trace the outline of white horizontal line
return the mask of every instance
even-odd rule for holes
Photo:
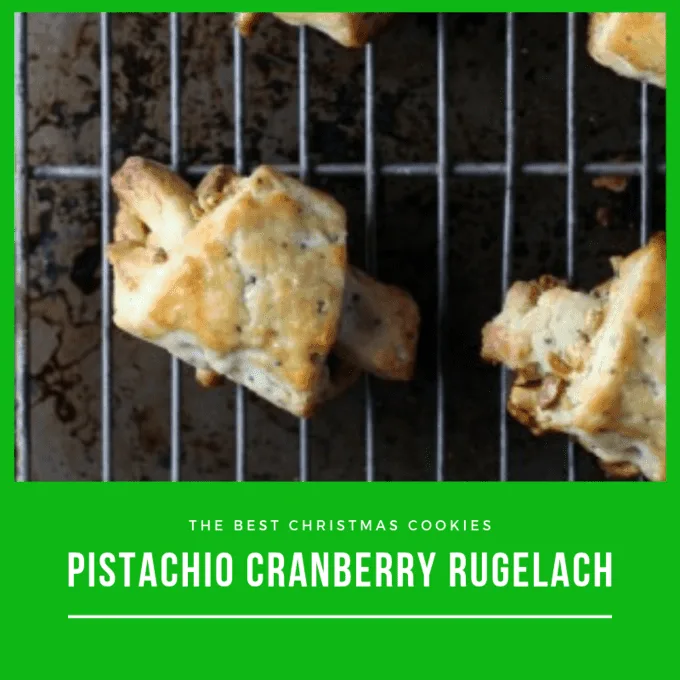
[[[406,619],[414,620],[419,619],[533,619],[612,619],[612,615],[566,615],[560,614],[552,615],[538,614],[534,615],[516,614],[412,614],[397,615],[389,614],[365,615],[317,614],[305,614],[301,615],[291,614],[180,614],[173,615],[167,614],[69,614],[67,619],[223,619],[228,620],[261,619],[308,620],[331,619],[365,620]]]

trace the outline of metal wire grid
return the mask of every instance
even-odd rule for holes
[[[447,343],[448,275],[448,183],[450,177],[504,177],[501,279],[504,298],[512,279],[515,191],[515,174],[566,177],[566,273],[572,283],[576,274],[575,239],[577,228],[577,179],[579,171],[587,175],[613,174],[639,177],[641,211],[639,229],[641,245],[648,240],[652,173],[665,174],[665,163],[651,167],[647,84],[640,85],[640,161],[579,164],[576,119],[575,77],[577,48],[575,12],[566,15],[567,66],[566,83],[566,162],[516,164],[515,146],[515,18],[511,12],[506,15],[505,159],[501,162],[451,163],[448,156],[446,114],[447,64],[446,12],[437,14],[436,80],[437,84],[437,162],[378,165],[376,158],[374,116],[375,107],[374,46],[365,46],[365,163],[326,163],[311,167],[309,157],[307,28],[298,28],[299,146],[298,164],[277,166],[281,171],[298,175],[305,183],[312,175],[365,177],[365,256],[368,273],[376,274],[376,185],[381,176],[423,176],[437,178],[437,253],[436,446],[433,478],[438,481],[446,479],[446,449],[445,414],[449,406],[444,349]],[[101,184],[101,235],[102,251],[101,308],[101,481],[113,480],[111,369],[111,272],[103,250],[111,237],[111,46],[109,13],[100,13],[101,108],[100,113],[101,160],[99,166],[27,165],[27,13],[15,14],[15,126],[16,148],[15,174],[16,396],[16,480],[30,481],[29,343],[28,265],[26,243],[28,224],[28,181],[33,180],[99,180]],[[211,166],[181,166],[181,14],[170,12],[170,114],[171,168],[192,177],[203,175]],[[241,174],[249,170],[244,148],[245,78],[243,39],[234,27],[233,36],[235,169]],[[180,481],[181,460],[181,366],[174,357],[171,361],[170,481]],[[236,481],[245,481],[247,456],[245,389],[236,385],[235,424]],[[507,400],[509,384],[508,371],[500,368],[499,481],[507,481],[509,462]],[[373,482],[376,468],[373,395],[369,376],[365,382],[365,479]],[[309,480],[308,421],[299,420],[299,481]],[[566,480],[578,479],[573,441],[566,442]]]

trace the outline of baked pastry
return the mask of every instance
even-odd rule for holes
[[[247,177],[241,177],[225,166],[216,166],[194,189],[163,165],[136,157],[128,159],[111,181],[120,205],[108,258],[114,268],[114,323],[122,330],[161,347],[197,369],[197,380],[204,386],[218,385],[225,376],[296,416],[309,417],[319,404],[337,395],[359,378],[362,368],[391,379],[408,379],[413,366],[417,336],[411,322],[418,317],[417,305],[408,295],[361,274],[360,297],[372,300],[387,290],[387,300],[374,331],[384,344],[374,341],[364,328],[341,327],[347,267],[345,210],[334,199],[264,165]],[[330,358],[340,335],[344,349]],[[385,369],[385,356],[394,358],[393,370]],[[364,342],[374,353],[374,367],[368,349],[354,346]]]
[[[410,380],[414,373],[420,317],[418,306],[409,294],[395,286],[383,284],[355,267],[347,267],[341,321],[334,352],[339,357],[343,357],[352,365],[359,367],[364,371],[388,380]],[[196,189],[196,194],[200,209],[207,212],[232,193],[238,184],[238,177],[230,167],[218,164],[205,176]]]
[[[666,13],[645,12],[643,13],[592,13],[590,19],[588,42],[588,50],[592,58],[602,65],[611,69],[621,76],[651,83],[661,88],[666,88]]]
[[[322,32],[344,47],[357,48],[365,45],[385,26],[392,17],[394,13],[303,13],[273,13],[274,16],[292,26],[308,26]],[[236,23],[240,33],[245,37],[250,37],[264,13],[255,13],[247,12],[237,14]]]
[[[584,448],[595,454],[609,473],[626,478],[641,473],[651,481],[666,481],[666,258],[665,235],[660,233],[653,236],[647,245],[625,258],[612,258],[614,277],[589,293],[572,290],[548,275],[532,282],[517,282],[509,289],[502,312],[483,328],[481,357],[490,363],[501,363],[516,372],[509,396],[508,411],[537,436],[553,430],[574,436]]]
[[[345,281],[344,298],[340,328],[335,348],[338,356],[370,373],[385,379],[396,380],[411,380],[414,371],[420,317],[418,307],[409,294],[395,286],[387,285],[377,281],[355,267],[349,267]]]

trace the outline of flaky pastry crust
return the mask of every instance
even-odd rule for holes
[[[272,13],[275,17],[292,26],[308,26],[325,34],[344,47],[357,48],[364,46],[391,20],[393,13],[302,13]],[[238,13],[236,20],[236,24],[241,34],[245,37],[251,36],[264,13]]]
[[[594,60],[624,77],[641,81],[646,81],[660,88],[666,88],[666,13],[645,12],[643,13],[592,13],[590,19],[588,43],[588,51]]]
[[[137,158],[129,159],[111,181],[121,204],[116,227],[116,241],[107,251],[116,276],[114,322],[119,328],[164,348],[201,371],[199,379],[214,371],[244,385],[295,415],[308,416],[316,402],[316,392],[322,384],[325,364],[336,338],[343,296],[346,261],[346,221],[344,209],[333,199],[267,167],[258,168],[250,178],[229,177],[227,195],[207,212],[205,186],[197,193],[166,168],[147,160]],[[140,223],[151,232],[148,239],[139,236]],[[137,237],[128,238],[134,228]]]
[[[610,474],[628,477],[640,472],[652,481],[665,481],[666,471],[666,260],[665,234],[655,234],[646,246],[623,258],[611,258],[615,276],[589,293],[570,290],[560,281],[548,276],[533,282],[516,282],[508,292],[502,312],[482,330],[482,358],[492,363],[502,363],[515,372],[515,380],[509,396],[508,411],[536,435],[551,431],[570,434],[599,459]]]
[[[108,257],[114,269],[114,324],[130,334],[162,347],[197,369],[197,381],[208,388],[222,384],[226,376],[294,415],[309,417],[319,404],[336,396],[356,381],[363,370],[394,380],[410,379],[415,358],[418,311],[416,303],[404,291],[382,284],[347,265],[345,211],[334,199],[264,165],[245,178],[226,166],[216,165],[194,189],[166,167],[146,159],[130,157],[111,180],[120,204]],[[355,296],[372,313],[370,330],[357,322]],[[345,294],[346,280],[351,282],[352,298],[348,303]],[[347,321],[341,324],[344,306],[347,310]],[[379,310],[370,306],[382,300]]]

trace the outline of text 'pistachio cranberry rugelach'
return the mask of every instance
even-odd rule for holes
[[[263,165],[247,177],[239,176],[226,166],[215,166],[195,189],[162,164],[132,156],[114,175],[111,182],[119,203],[113,242],[107,249],[114,273],[114,322],[121,330],[161,347],[197,369],[197,380],[206,387],[219,384],[224,377],[243,385],[266,400],[295,415],[309,417],[319,405],[348,388],[364,370],[386,380],[410,380],[414,369],[420,319],[417,304],[406,292],[375,280],[347,263],[345,209],[331,197]]]
[[[592,13],[590,17],[588,44],[588,51],[594,60],[624,77],[647,82],[661,88],[666,88],[666,13],[646,12],[644,13]]]
[[[658,233],[643,247],[626,257],[611,258],[614,277],[588,293],[569,289],[561,282],[548,276],[529,282],[517,282],[509,290],[501,313],[484,327],[482,335],[482,356],[486,361],[503,364],[516,373],[507,404],[510,414],[537,435],[552,431],[567,433],[598,458],[605,470],[612,476],[631,477],[641,473],[651,481],[666,481],[666,234]]]
[[[322,32],[341,45],[350,48],[357,48],[362,47],[372,40],[386,25],[393,18],[393,13],[315,13],[272,13],[275,17],[292,26],[308,26]],[[265,13],[259,13],[245,12],[237,14],[236,23],[239,32],[245,37],[250,37]]]

